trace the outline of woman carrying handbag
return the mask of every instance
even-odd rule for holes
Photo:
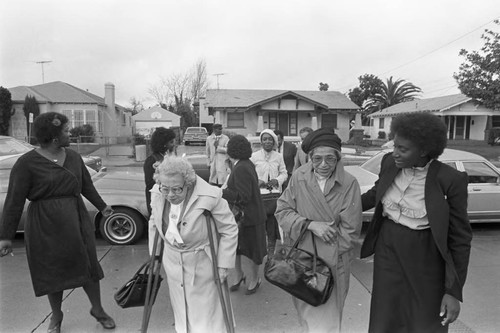
[[[343,306],[349,288],[350,262],[353,255],[354,242],[359,238],[362,224],[362,219],[360,189],[356,179],[345,171],[341,162],[341,141],[332,129],[324,128],[315,131],[308,135],[301,146],[304,152],[309,155],[309,162],[297,169],[293,174],[287,188],[277,202],[276,217],[285,234],[293,241],[297,240],[302,233],[303,237],[298,247],[312,253],[317,249],[317,256],[326,262],[334,273],[335,284],[330,298],[323,305],[313,306],[293,296],[293,302],[298,314],[300,323],[306,332],[340,332]]]

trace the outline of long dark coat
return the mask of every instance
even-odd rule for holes
[[[261,264],[263,259],[266,254],[266,218],[267,218],[258,183],[258,179],[254,164],[248,158],[237,162],[230,174],[227,184],[227,188],[223,190],[223,197],[231,204],[240,203],[244,208],[244,221],[239,231],[237,254],[243,255],[251,259],[257,265]]]
[[[65,162],[61,167],[33,150],[21,156],[12,168],[7,196],[5,202],[2,220],[0,226],[0,239],[12,239],[17,229],[26,199],[30,201],[25,228],[25,239],[28,262],[35,294],[39,296],[81,286],[91,281],[97,281],[104,276],[102,269],[97,259],[95,243],[95,228],[89,217],[81,195],[83,195],[101,211],[106,205],[94,187],[92,180],[80,155],[73,150],[67,149]]]

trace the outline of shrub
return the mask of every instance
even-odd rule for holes
[[[141,134],[137,133],[136,132],[133,136],[132,141],[133,145],[146,145],[147,141],[145,136]]]
[[[378,134],[378,139],[386,139],[386,133],[383,131],[379,131]]]
[[[492,145],[492,146],[496,144],[500,144],[500,127],[493,127],[489,130],[488,139],[488,144]]]
[[[76,127],[70,129],[70,135],[72,139],[72,142],[91,143],[95,142],[95,134],[94,130],[92,126],[88,124],[84,124],[84,125]]]

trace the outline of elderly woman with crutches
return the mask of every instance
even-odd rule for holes
[[[149,248],[152,252],[155,232],[159,231],[160,241],[164,242],[163,259],[175,321],[176,332],[232,332],[234,328],[232,312],[226,281],[229,268],[234,268],[238,234],[238,228],[227,202],[222,197],[222,190],[210,185],[195,174],[193,167],[188,161],[180,157],[168,157],[158,166],[154,177],[157,183],[151,191],[151,201],[152,213],[149,223]]]

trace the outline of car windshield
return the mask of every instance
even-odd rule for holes
[[[381,161],[386,152],[379,152],[379,153],[371,158],[361,165],[359,166],[362,168],[376,175],[378,175],[380,171],[381,163]]]
[[[204,128],[187,128],[186,131],[186,133],[205,133],[206,131],[206,129]]]

